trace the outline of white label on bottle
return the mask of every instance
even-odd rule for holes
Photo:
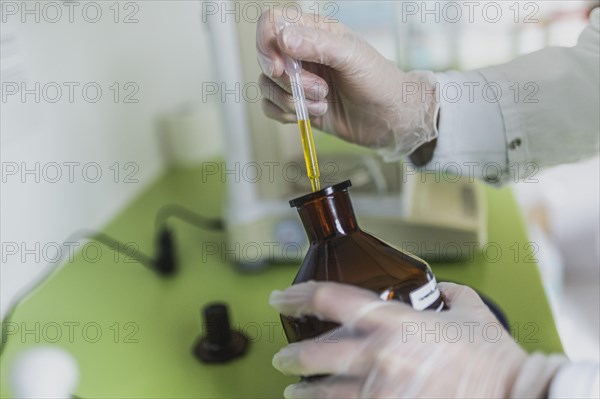
[[[413,291],[409,294],[413,309],[420,311],[426,309],[440,297],[440,291],[437,285],[435,277],[433,277],[430,281],[421,287]]]

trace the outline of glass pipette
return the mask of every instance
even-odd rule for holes
[[[313,192],[320,190],[320,174],[311,126],[305,98],[305,94],[300,73],[302,69],[301,62],[284,54],[284,64],[285,70],[290,79],[291,88],[293,96],[301,138],[307,171],[308,176],[310,180],[311,186]]]

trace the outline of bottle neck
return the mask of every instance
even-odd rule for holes
[[[354,231],[358,230],[358,227],[348,191],[345,190],[331,193],[307,202],[298,207],[299,214],[310,242],[324,240],[339,235],[346,235]]]

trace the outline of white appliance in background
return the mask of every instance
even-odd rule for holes
[[[167,165],[171,167],[186,168],[198,167],[203,161],[221,158],[223,153],[222,132],[221,106],[214,101],[207,103],[186,102],[172,112],[161,115],[158,121],[159,138],[161,143],[161,149]]]
[[[430,178],[422,182],[418,174],[406,176],[400,163],[386,164],[374,155],[327,155],[318,147],[321,165],[332,163],[337,169],[334,182],[329,181],[324,185],[351,179],[354,185],[350,190],[358,221],[361,227],[393,245],[406,249],[426,259],[436,261],[460,260],[468,257],[476,247],[485,243],[487,231],[485,201],[481,186],[462,181],[452,183],[436,183]],[[307,179],[291,181],[284,178],[284,174],[275,172],[272,179],[227,178],[227,200],[225,215],[228,237],[227,249],[235,262],[244,269],[258,269],[269,263],[300,262],[308,245],[303,228],[295,209],[290,208],[288,201],[311,191]],[[235,101],[226,97],[222,103],[223,124],[225,135],[225,160],[228,168],[233,169],[238,165],[240,172],[246,164],[273,165],[282,169],[291,164],[303,164],[297,130],[295,125],[282,126],[264,116],[258,101]],[[260,73],[256,59],[254,23],[241,20],[237,22],[232,18],[207,18],[217,83],[226,88],[242,87],[256,81]],[[230,1],[224,7],[234,8]]]

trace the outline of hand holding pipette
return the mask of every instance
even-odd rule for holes
[[[294,81],[293,65],[286,61],[287,56],[304,63],[301,75],[304,81],[307,98],[306,103],[312,118],[312,125],[348,141],[378,150],[390,160],[396,160],[435,138],[438,134],[435,123],[440,104],[436,101],[436,76],[430,71],[404,72],[380,54],[370,45],[341,23],[330,21],[321,16],[316,20],[313,15],[304,15],[298,22],[285,26],[285,11],[275,9],[262,15],[257,28],[258,59],[264,74],[260,79],[263,92],[263,108],[268,116],[284,123],[291,122],[299,104],[293,89],[301,87],[301,82]],[[287,78],[288,73],[292,84],[290,89]]]

